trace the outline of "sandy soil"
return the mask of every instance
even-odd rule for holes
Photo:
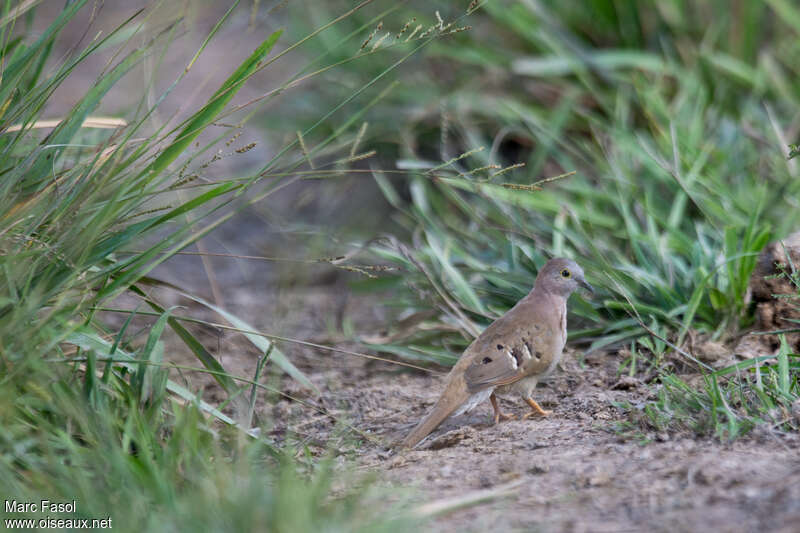
[[[441,389],[441,373],[424,373],[342,354],[319,351],[284,343],[280,346],[323,392],[317,398],[291,380],[276,376],[265,380],[301,402],[269,394],[259,401],[260,417],[272,439],[301,442],[315,453],[328,453],[331,447],[339,451],[342,467],[377,473],[382,484],[415,489],[413,497],[420,505],[518,481],[513,494],[435,517],[432,524],[438,531],[780,531],[800,531],[800,438],[764,431],[729,444],[685,435],[617,431],[618,423],[630,419],[614,405],[621,402],[642,406],[655,385],[618,378],[618,356],[596,353],[580,359],[582,352],[571,349],[560,369],[537,390],[539,403],[554,412],[550,417],[492,424],[489,402],[472,412],[446,421],[418,450],[395,452],[384,445],[402,435],[433,405]],[[281,307],[284,325],[296,319],[293,336],[325,342],[336,328],[332,317],[360,316],[362,324],[386,319],[368,301],[342,297],[342,288],[318,287],[306,292],[276,294],[272,304]],[[256,353],[234,335],[226,334],[208,344],[221,353],[228,370],[251,376]],[[370,439],[358,438],[341,428],[345,422],[370,435]],[[504,401],[504,410],[523,414],[528,407]],[[270,327],[257,313],[250,315],[257,327]],[[208,380],[205,397],[216,396],[216,385]],[[357,345],[338,342],[339,346],[360,351]],[[200,331],[210,342],[213,331]]]
[[[767,434],[729,444],[659,434],[648,444],[616,434],[613,423],[623,419],[612,402],[641,402],[647,394],[646,386],[614,390],[616,360],[601,355],[581,369],[573,357],[538,395],[545,407],[554,411],[549,418],[491,424],[491,407],[487,404],[469,414],[448,420],[421,449],[393,454],[380,445],[364,444],[356,457],[357,464],[382,473],[392,485],[417,487],[420,502],[446,498],[519,480],[521,484],[515,495],[440,517],[434,522],[439,530],[646,531],[797,531],[800,526],[800,458],[797,453],[798,440]],[[324,374],[324,404],[334,406],[331,411],[352,421],[356,427],[390,439],[413,425],[432,405],[439,393],[439,379],[431,376],[379,369],[371,364],[361,368],[332,370]],[[312,432],[320,439],[332,430],[330,420],[313,422],[308,418],[302,422],[304,433]],[[527,407],[505,403],[507,409],[525,413]]]
[[[342,467],[375,472],[389,485],[415,488],[414,499],[425,503],[518,481],[514,494],[440,516],[432,524],[440,531],[800,531],[800,459],[797,435],[788,437],[766,432],[731,443],[695,439],[690,436],[646,434],[624,436],[614,431],[615,424],[626,419],[614,402],[641,405],[652,392],[650,384],[621,382],[615,372],[619,361],[611,354],[594,354],[578,365],[579,352],[573,351],[547,386],[540,387],[537,399],[554,413],[549,418],[491,424],[489,405],[446,422],[420,450],[394,453],[383,444],[403,434],[432,406],[440,390],[440,377],[337,353],[317,351],[282,342],[280,346],[323,392],[317,398],[282,376],[266,376],[265,381],[303,402],[262,393],[257,404],[259,418],[274,439],[295,438],[321,454],[334,445],[342,452]],[[364,333],[387,318],[373,301],[349,297],[343,285],[312,285],[301,279],[290,292],[269,288],[288,286],[265,274],[266,267],[216,260],[226,308],[258,328],[278,334],[361,350],[337,337],[343,321],[354,320],[356,331]],[[231,373],[252,377],[259,352],[238,335],[207,327],[189,326]],[[224,247],[209,237],[211,251],[275,255],[286,255],[279,237],[264,238],[262,225],[237,224],[219,238]],[[197,259],[177,258],[154,274],[209,297],[204,272]],[[223,399],[217,384],[206,375],[174,372],[172,378],[203,390],[206,400]],[[228,56],[234,41],[244,50],[257,35],[241,38],[246,16],[217,39],[225,43],[213,53]],[[210,311],[167,293],[159,296],[165,305],[186,305],[177,313],[219,321]],[[175,339],[168,339],[168,359],[197,366],[197,362]],[[87,67],[62,93],[72,96],[72,88],[90,83],[96,73]],[[199,65],[194,69],[208,91],[217,86],[207,73],[220,70]],[[376,442],[341,431],[342,420],[371,435]],[[218,57],[208,52],[200,61],[216,65]],[[127,103],[110,98],[106,106],[111,110]],[[503,408],[521,413],[526,407],[506,403]],[[108,316],[109,323],[121,325],[124,315]],[[134,9],[125,3],[115,2],[117,8]],[[275,251],[263,244],[266,239],[279,249]],[[191,101],[204,100],[198,91]]]

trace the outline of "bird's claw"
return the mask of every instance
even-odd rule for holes
[[[552,411],[546,410],[542,410],[541,412],[537,411],[531,411],[522,416],[522,420],[526,420],[532,417],[537,416],[548,417],[551,413],[552,415]]]
[[[526,419],[534,415],[540,415],[546,417],[550,415],[553,411],[547,411],[543,409],[536,401],[529,397],[524,400],[531,406],[532,411],[526,414],[523,419]]]
[[[498,412],[496,412],[494,418],[494,424],[500,423],[498,422],[503,421],[509,420],[513,420],[517,417],[514,414],[510,414]]]

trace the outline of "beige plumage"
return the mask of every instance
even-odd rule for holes
[[[495,412],[495,422],[513,417],[500,411],[494,394],[517,394],[533,408],[524,418],[537,413],[545,416],[549,414],[534,401],[531,395],[539,380],[551,373],[560,360],[566,340],[566,303],[568,296],[580,286],[593,290],[585,280],[583,270],[573,260],[556,258],[548,261],[538,274],[533,289],[509,311],[486,328],[482,334],[473,341],[447,376],[445,390],[430,413],[400,442],[400,447],[413,448],[450,415],[465,413],[489,398]]]

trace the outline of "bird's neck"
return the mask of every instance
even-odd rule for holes
[[[528,305],[544,307],[550,310],[549,318],[557,321],[557,327],[561,332],[563,341],[566,342],[566,326],[567,304],[567,298],[563,295],[549,291],[541,287],[535,287],[525,299],[528,303]]]
[[[540,300],[544,299],[553,300],[565,300],[564,297],[548,290],[542,286],[539,285],[535,285],[526,298],[533,300]]]

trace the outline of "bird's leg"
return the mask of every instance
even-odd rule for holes
[[[525,398],[525,400],[531,407],[532,411],[524,415],[522,419],[527,419],[532,416],[537,415],[537,414],[546,417],[551,414],[551,411],[547,411],[543,409],[537,402],[530,397]]]
[[[499,407],[497,399],[493,392],[490,397],[491,404],[494,410],[495,415],[494,418],[494,423],[497,424],[501,420],[510,420],[516,417],[512,414],[502,413]]]

